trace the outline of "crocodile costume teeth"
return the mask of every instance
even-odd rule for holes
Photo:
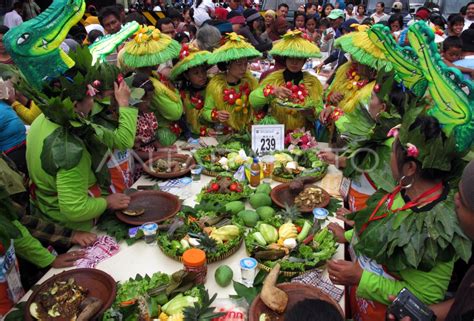
[[[85,0],[54,0],[52,4],[43,12],[35,18],[31,19],[12,29],[4,35],[3,41],[7,50],[16,64],[30,84],[38,89],[42,87],[42,82],[49,77],[57,77],[72,67],[74,63],[63,50],[59,47],[66,37],[72,26],[79,22],[83,15],[85,10]]]
[[[412,91],[417,96],[423,96],[426,91],[428,84],[419,66],[417,59],[417,55],[409,47],[402,47],[397,44],[392,36],[388,27],[382,25],[376,24],[368,30],[369,37],[375,46],[377,46],[384,54],[387,60],[392,64],[393,68],[396,72],[396,80]]]
[[[474,140],[474,120],[472,116],[474,109],[474,84],[470,81],[465,81],[461,72],[457,69],[449,67],[443,62],[438,50],[434,41],[434,34],[430,27],[424,22],[418,22],[409,27],[408,38],[414,50],[418,57],[418,63],[428,83],[428,89],[436,105],[428,111],[430,115],[437,118],[443,126],[444,131],[448,136],[454,133],[456,141],[456,147],[458,151],[464,151],[471,147]]]

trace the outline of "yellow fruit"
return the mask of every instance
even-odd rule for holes
[[[159,320],[162,321],[167,321],[168,319],[168,315],[163,312],[159,315]]]
[[[280,226],[279,231],[279,235],[280,239],[283,239],[283,241],[289,238],[296,238],[298,233],[297,232],[296,226],[293,223],[289,222]]]
[[[236,100],[235,103],[237,105],[242,105],[242,98],[241,100],[240,98]]]
[[[177,313],[179,314],[175,314],[169,317],[167,321],[182,321],[184,320],[184,316],[183,313]]]

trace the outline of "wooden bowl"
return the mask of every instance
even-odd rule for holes
[[[285,313],[291,309],[296,303],[304,300],[305,299],[318,299],[326,301],[335,306],[344,319],[344,312],[338,303],[331,297],[316,287],[300,283],[283,283],[276,286],[288,294],[289,299],[287,307],[283,314],[279,314],[273,311],[266,306],[261,299],[259,294],[253,301],[249,311],[249,321],[259,321],[260,314],[264,313],[268,315],[272,321],[283,321],[285,317]]]
[[[142,215],[136,216],[130,216],[125,214],[121,211],[117,211],[116,214],[117,219],[127,224],[138,226],[148,222],[160,223],[174,216],[181,209],[181,204],[178,197],[169,193],[161,191],[147,190],[149,191],[139,191],[130,195],[131,199],[128,210],[137,210],[144,209],[145,211]]]
[[[271,196],[273,202],[281,208],[285,208],[285,204],[289,204],[288,205],[293,207],[295,199],[298,194],[291,193],[289,187],[291,183],[284,183],[286,184],[281,184],[272,189],[270,196]],[[322,190],[323,195],[322,198],[323,198],[322,202],[316,206],[311,208],[307,207],[299,208],[302,213],[311,213],[315,207],[324,208],[330,203],[330,196],[328,192],[321,188],[315,185],[311,184],[306,184],[303,188],[312,187],[316,187]]]
[[[34,289],[25,306],[25,321],[31,321],[36,320],[30,313],[29,309],[31,304],[32,304],[40,293],[45,291],[56,281],[66,281],[70,278],[74,279],[78,285],[88,290],[88,296],[100,299],[103,303],[101,308],[92,319],[93,320],[97,319],[101,315],[111,306],[115,299],[116,295],[116,282],[110,275],[100,270],[89,268],[79,268],[62,272],[53,276]]]
[[[192,156],[181,154],[173,154],[169,155],[165,153],[163,153],[152,158],[147,161],[143,164],[143,170],[151,176],[162,179],[169,179],[181,177],[186,175],[191,171],[191,166],[196,164]],[[160,159],[171,160],[182,162],[187,164],[186,168],[182,169],[181,171],[168,173],[162,172],[155,172],[152,168],[152,164]]]

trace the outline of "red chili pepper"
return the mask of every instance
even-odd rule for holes
[[[296,229],[299,234],[302,230],[302,227],[300,226],[296,226]]]

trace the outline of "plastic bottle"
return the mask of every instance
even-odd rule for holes
[[[257,158],[254,158],[253,162],[250,168],[250,186],[255,187],[257,187],[260,183],[260,166]]]

